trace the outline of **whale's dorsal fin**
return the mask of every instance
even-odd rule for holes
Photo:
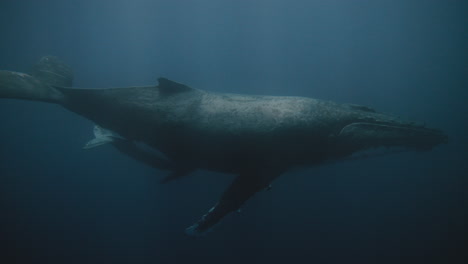
[[[172,81],[166,78],[158,78],[159,86],[158,86],[161,93],[161,94],[168,95],[184,92],[187,92],[193,90],[192,88],[183,84]]]

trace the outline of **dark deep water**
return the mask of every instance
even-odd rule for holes
[[[208,236],[201,238],[186,237],[183,231],[211,207],[231,180],[231,176],[202,171],[168,185],[157,184],[163,173],[132,160],[108,146],[85,151],[81,148],[92,136],[92,123],[55,105],[0,99],[0,238],[1,246],[0,263],[349,263],[468,263],[463,254],[467,243],[468,187],[467,183],[468,115],[468,7],[467,1],[347,0],[253,1],[122,1],[52,1],[1,0],[0,5],[0,70],[27,71],[42,55],[56,55],[72,66],[75,72],[75,87],[103,87],[154,84],[160,75],[209,91],[257,94],[309,96],[322,99],[368,105],[384,112],[396,113],[444,130],[450,137],[448,144],[423,153],[414,152],[342,163],[289,172],[274,182],[272,191],[260,193],[249,202],[242,213],[228,217]]]

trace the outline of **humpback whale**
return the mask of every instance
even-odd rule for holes
[[[267,189],[277,177],[294,167],[319,165],[325,162],[346,158],[357,152],[378,147],[390,147],[399,146],[414,150],[427,151],[440,144],[447,143],[448,138],[441,130],[429,128],[419,123],[404,120],[391,115],[380,113],[369,107],[350,104],[343,104],[303,97],[249,95],[217,93],[201,90],[164,78],[158,78],[158,85],[95,89],[72,88],[73,74],[72,69],[54,56],[45,56],[37,63],[30,74],[11,71],[0,71],[0,97],[47,102],[57,104],[98,124],[95,130],[96,139],[85,146],[92,147],[107,143],[113,144],[118,150],[153,167],[169,171],[169,175],[163,182],[182,177],[197,169],[209,170],[237,175],[215,205],[197,222],[185,230],[188,235],[204,234],[229,213],[236,211],[251,197],[260,190]],[[140,142],[157,152],[152,153],[138,147],[134,142]]]

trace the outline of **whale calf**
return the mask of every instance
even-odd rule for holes
[[[55,103],[94,122],[98,127],[97,141],[90,143],[89,147],[109,142],[122,152],[153,167],[170,171],[163,183],[182,177],[197,169],[209,170],[237,175],[216,204],[197,222],[185,230],[188,235],[198,235],[207,232],[226,215],[237,210],[258,191],[268,188],[273,180],[292,168],[300,166],[312,166],[349,157],[355,152],[380,147],[404,147],[410,149],[426,151],[449,140],[441,130],[428,128],[421,124],[380,113],[366,106],[343,104],[302,97],[247,95],[208,92],[163,78],[158,79],[159,85],[96,89],[71,88],[73,80],[72,69],[55,57],[46,55],[37,63],[30,74],[10,71],[0,71],[0,97]],[[137,147],[134,142],[142,142],[162,155],[149,153]]]

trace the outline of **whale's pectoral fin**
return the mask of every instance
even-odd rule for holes
[[[191,168],[184,168],[180,169],[176,169],[174,170],[160,181],[161,184],[165,184],[186,176],[192,172],[194,170]]]
[[[273,180],[280,175],[282,171],[276,171],[266,174],[265,172],[255,173],[247,173],[239,175],[231,184],[223,194],[221,198],[215,206],[213,207],[195,224],[186,229],[186,234],[195,236],[204,234],[208,231],[224,217],[231,212],[236,211],[251,197],[257,192],[268,187]]]
[[[87,142],[83,147],[84,149],[88,149],[96,147],[105,144],[114,142],[117,139],[123,139],[119,135],[114,132],[111,131],[103,128],[97,125],[95,125],[93,131],[95,138]]]
[[[87,142],[83,147],[83,149],[89,149],[97,147],[105,144],[110,143],[114,141],[114,139],[107,137],[105,138],[95,138]]]

